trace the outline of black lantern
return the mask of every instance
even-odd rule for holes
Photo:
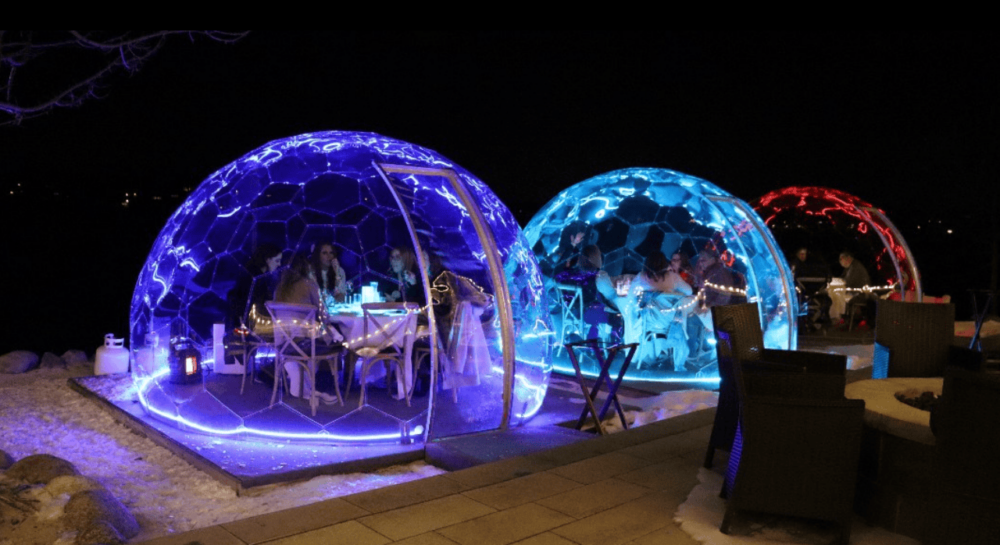
[[[202,382],[201,353],[189,339],[181,337],[172,340],[169,360],[170,382],[176,384],[192,384]]]

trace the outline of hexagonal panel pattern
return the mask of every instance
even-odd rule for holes
[[[836,262],[840,252],[849,251],[867,268],[874,286],[892,286],[912,292],[917,291],[916,283],[920,277],[915,261],[902,235],[882,212],[869,203],[842,191],[823,187],[788,187],[771,192],[750,203],[769,227],[786,255],[791,257],[800,248],[806,248],[810,253],[810,260],[819,260],[836,272]]]
[[[611,172],[583,181],[561,192],[535,215],[524,232],[541,266],[552,305],[550,311],[558,333],[553,355],[557,371],[572,373],[572,368],[560,343],[583,337],[600,337],[610,341],[638,342],[641,348],[626,377],[639,380],[685,381],[718,381],[718,372],[708,310],[709,302],[747,300],[760,302],[766,345],[773,348],[795,348],[795,298],[788,266],[764,223],[749,206],[709,182],[671,170],[634,168]],[[685,297],[678,293],[654,295],[658,300],[624,287],[643,271],[646,256],[659,250],[669,258],[677,252],[690,262],[686,280],[693,285],[696,294]],[[600,251],[603,271],[612,283],[623,286],[614,294],[600,293],[595,285],[596,271],[582,267],[582,251],[590,244]],[[699,269],[698,257],[707,249],[703,270],[716,257],[724,273],[710,273]],[[573,303],[574,285],[584,301],[582,315],[578,303]],[[597,373],[591,358],[584,365],[584,373]],[[712,283],[710,278],[726,278],[725,285]],[[574,234],[580,242],[573,246]]]
[[[212,174],[180,205],[157,238],[136,284],[130,315],[131,344],[141,401],[149,413],[188,429],[230,436],[337,442],[409,441],[496,428],[506,419],[515,424],[528,420],[542,404],[550,371],[551,323],[538,265],[511,213],[481,180],[429,149],[370,133],[326,132],[300,135],[268,143]],[[280,248],[285,265],[295,253],[309,253],[324,241],[334,244],[353,296],[372,283],[397,282],[389,258],[395,248],[414,252],[420,265],[417,273],[427,301],[404,334],[415,337],[408,372],[374,365],[366,377],[364,401],[357,380],[368,352],[360,351],[378,338],[366,328],[360,306],[326,301],[319,313],[327,326],[341,330],[347,344],[343,351],[286,380],[277,380],[272,328],[266,309],[257,307],[272,291],[278,276],[251,270],[249,260],[261,246]],[[391,350],[394,342],[378,344],[375,353]],[[345,402],[334,401],[338,383]],[[429,365],[432,350],[441,364]],[[313,401],[310,389],[324,394]],[[407,170],[385,170],[383,164]]]

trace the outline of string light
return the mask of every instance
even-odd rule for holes
[[[360,336],[353,339],[344,341],[344,345],[353,350],[357,346],[362,346],[367,345],[367,341],[378,335],[383,335],[383,331],[388,331],[402,321],[409,319],[410,314],[422,313],[429,309],[429,304],[422,307],[416,308],[406,308],[403,316],[397,318],[392,321],[385,324],[380,327],[379,331]]]
[[[860,288],[833,288],[832,291],[837,292],[865,292],[869,293],[877,291],[891,290],[896,289],[895,285],[891,284],[887,284],[882,286],[875,286],[867,285]]]
[[[733,287],[718,285],[713,284],[705,280],[704,286],[724,293],[728,293],[740,295],[746,297],[747,295],[747,290]]]

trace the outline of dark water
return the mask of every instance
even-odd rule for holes
[[[3,199],[0,228],[4,234],[0,248],[6,265],[0,278],[8,290],[3,299],[6,326],[0,340],[0,353],[21,349],[61,353],[69,348],[82,349],[92,354],[107,332],[126,337],[131,297],[139,271],[155,237],[178,202],[158,201],[124,207],[108,198],[90,198],[79,195],[61,195],[57,197],[24,196]]]

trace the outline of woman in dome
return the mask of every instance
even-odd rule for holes
[[[679,249],[672,254],[669,269],[678,274],[683,281],[692,286],[697,284],[695,272],[688,256]]]
[[[323,298],[331,297],[338,302],[343,302],[346,298],[347,292],[346,275],[339,263],[337,251],[332,243],[325,242],[316,245],[311,256],[311,266],[313,278],[318,286]]]
[[[272,244],[261,244],[254,253],[250,266],[251,273],[255,275],[250,301],[252,310],[259,315],[267,315],[264,306],[264,302],[270,299],[277,286],[279,278],[277,271],[281,265],[282,251]]]
[[[317,326],[321,326],[324,307],[318,286],[311,276],[311,261],[301,254],[297,254],[293,259],[289,267],[283,272],[274,296],[274,301],[281,303],[289,303],[312,306],[317,309]],[[343,338],[337,330],[327,327],[321,327],[321,336],[316,338],[315,354],[339,357],[337,351]],[[301,386],[303,372],[301,367],[293,363],[286,363],[285,367],[290,379],[290,391],[292,396],[299,397],[300,388],[302,397],[307,398],[311,396],[313,386],[309,379]],[[338,398],[324,392],[317,392],[318,399],[325,403],[334,403]]]
[[[318,285],[311,277],[312,269],[309,261],[303,254],[298,254],[292,260],[291,264],[282,274],[274,295],[274,301],[285,303],[291,303],[314,306],[320,309],[322,301]]]
[[[560,244],[552,255],[548,257],[550,271],[549,274],[554,275],[577,266],[586,232],[586,224],[578,221],[572,223],[563,230],[560,239]]]
[[[607,272],[603,270],[603,255],[597,245],[587,245],[581,250],[578,276],[582,289],[583,302],[585,307],[584,316],[585,323],[590,324],[591,328],[588,332],[588,338],[595,338],[599,335],[598,330],[600,324],[607,324],[614,331],[620,335],[622,324],[621,314],[616,306],[617,293],[613,282]]]
[[[420,275],[417,271],[417,262],[415,254],[411,249],[399,247],[393,249],[390,254],[390,269],[391,281],[383,282],[381,288],[386,301],[401,302],[415,302],[423,305],[425,300],[423,287]]]
[[[654,251],[646,257],[643,270],[632,283],[631,293],[636,297],[638,317],[633,327],[637,329],[631,336],[642,340],[637,356],[639,369],[646,367],[659,367],[669,363],[675,372],[687,372],[685,365],[690,349],[687,343],[687,318],[693,305],[690,297],[694,289],[671,268],[671,263],[661,251]]]
[[[643,270],[635,280],[636,286],[645,290],[680,295],[691,295],[693,291],[692,286],[683,280],[680,274],[672,268],[671,261],[667,259],[664,253],[659,251],[655,251],[648,255],[645,261]]]
[[[231,307],[229,323],[227,329],[237,328],[243,325],[253,325],[256,319],[267,316],[267,312],[264,306],[264,302],[271,299],[278,282],[278,275],[276,271],[280,267],[282,258],[282,250],[271,244],[261,244],[254,251],[250,261],[247,266],[249,275],[242,275],[236,286],[228,295]]]

